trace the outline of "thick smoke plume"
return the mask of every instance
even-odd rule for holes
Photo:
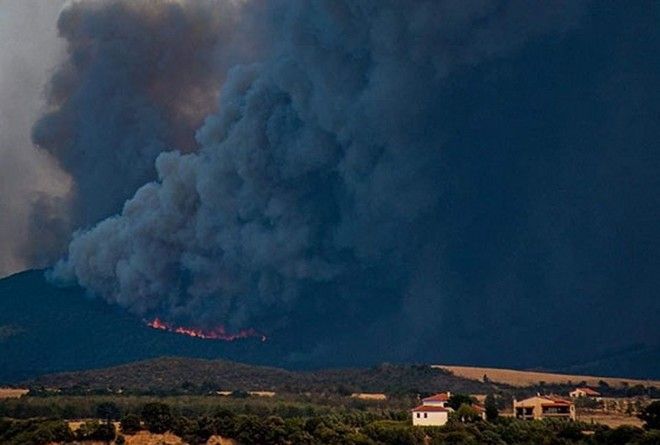
[[[234,29],[244,25],[234,23],[239,3],[208,0],[189,2],[167,1],[79,1],[70,3],[62,12],[57,23],[60,36],[66,43],[68,56],[51,79],[47,91],[49,111],[33,127],[33,141],[55,158],[61,168],[74,179],[74,188],[68,201],[41,199],[32,213],[32,242],[26,248],[26,255],[33,264],[47,264],[52,257],[61,254],[73,229],[89,226],[121,210],[123,203],[141,186],[155,178],[154,162],[159,153],[175,149],[182,152],[195,151],[194,132],[215,106],[219,87],[223,80],[219,69],[234,57],[230,52]],[[219,40],[226,44],[224,54],[214,54]],[[241,47],[241,54],[249,54],[250,48]]]
[[[119,213],[76,235],[64,260],[54,269],[55,278],[76,280],[92,292],[139,313],[237,328],[251,326],[271,332],[303,317],[362,319],[366,336],[411,300],[443,299],[442,277],[427,265],[438,258],[451,228],[443,223],[454,178],[444,163],[448,134],[444,102],[449,78],[522,49],[528,43],[545,34],[559,35],[576,24],[581,10],[579,2],[351,1],[304,1],[222,3],[177,2],[156,10],[153,2],[93,2],[73,4],[60,18],[60,30],[69,42],[71,57],[54,81],[50,98],[58,109],[35,126],[35,140],[55,155],[76,180],[76,221],[84,224],[109,214],[140,185],[156,174],[158,179],[141,187]],[[196,145],[185,142],[185,137],[211,107],[221,83],[217,112],[208,115],[196,134]],[[368,312],[376,305],[386,314],[377,322]],[[223,54],[233,55],[232,63],[220,63]],[[237,24],[251,23],[249,31]]]

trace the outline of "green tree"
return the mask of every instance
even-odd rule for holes
[[[98,441],[109,442],[115,439],[116,433],[115,426],[111,423],[101,423],[97,420],[85,422],[76,432],[76,437],[78,440],[93,441]]]
[[[496,398],[494,394],[491,393],[486,396],[485,401],[485,409],[486,419],[491,422],[497,419],[499,415],[499,412]]]
[[[140,417],[134,414],[128,414],[121,418],[120,424],[120,428],[122,433],[132,435],[136,433],[141,430],[141,426]]]
[[[462,405],[471,405],[475,402],[471,396],[463,394],[454,394],[450,396],[448,402],[448,406],[457,411]]]
[[[113,423],[108,422],[104,423],[101,423],[92,434],[91,440],[99,441],[110,442],[114,440],[116,436],[116,429]]]
[[[637,442],[644,434],[643,430],[633,426],[625,425],[609,430],[597,431],[594,437],[594,442],[600,445],[616,445],[637,443]]]
[[[378,421],[370,424],[364,429],[364,433],[370,438],[378,443],[404,445],[416,445],[418,441],[410,424],[409,421],[404,422],[384,421]]]
[[[234,437],[236,433],[235,423],[235,417],[234,413],[226,409],[218,409],[212,416],[213,429],[214,433],[224,437]]]
[[[462,404],[455,412],[451,413],[449,417],[457,421],[464,422],[473,422],[481,420],[481,415],[476,409],[471,406],[467,404]]]
[[[231,396],[232,398],[236,398],[243,399],[248,398],[250,395],[247,391],[238,389],[233,391],[232,390]]]
[[[466,431],[461,430],[457,430],[441,434],[436,436],[431,439],[431,445],[478,445],[478,443],[474,437]]]
[[[644,408],[638,416],[644,423],[644,427],[647,429],[660,429],[660,401],[654,401]]]
[[[155,402],[146,404],[142,410],[141,416],[148,430],[153,433],[163,433],[172,429],[173,423],[173,417],[169,405],[163,403]]]
[[[92,440],[92,435],[97,429],[100,425],[100,422],[97,420],[93,420],[91,421],[87,421],[82,424],[75,432],[76,439],[81,440]]]
[[[199,430],[199,424],[196,420],[185,417],[177,417],[173,422],[172,428],[172,432],[182,438],[185,443],[192,444],[204,443],[206,441],[204,439],[200,438],[198,434]]]
[[[118,421],[121,417],[121,411],[119,407],[115,403],[111,402],[104,402],[97,405],[95,410],[97,418],[108,421]]]

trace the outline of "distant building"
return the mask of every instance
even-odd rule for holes
[[[449,401],[451,397],[451,392],[444,392],[422,399],[422,404],[412,410],[412,418],[414,426],[440,426],[444,425],[448,422],[449,414],[454,411],[449,405]],[[485,409],[480,403],[473,403],[471,406],[482,419],[486,418],[485,413]]]
[[[412,422],[414,426],[440,426],[445,425],[448,421],[449,412],[454,411],[450,408],[447,408],[440,406],[420,405],[412,410]]]
[[[486,420],[486,413],[485,406],[480,404],[481,403],[473,403],[471,406],[480,416],[483,420]]]
[[[600,393],[588,387],[579,387],[574,390],[568,393],[571,398],[590,397],[594,398],[600,396]]]
[[[451,395],[450,391],[449,392],[441,393],[422,399],[422,405],[412,409],[412,422],[414,426],[440,426],[444,425],[448,422],[449,414],[453,409],[448,406],[449,399]]]
[[[515,417],[520,419],[529,420],[534,420],[548,418],[554,418],[575,420],[576,416],[575,405],[570,400],[566,400],[555,396],[542,396],[538,395],[533,397],[519,401],[514,399],[513,405]]]
[[[355,398],[363,400],[375,400],[379,401],[386,400],[387,398],[386,394],[382,393],[352,393],[350,398]]]

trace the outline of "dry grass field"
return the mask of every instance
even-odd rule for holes
[[[629,425],[638,427],[642,427],[643,423],[639,418],[622,414],[612,413],[578,413],[577,420],[589,423],[598,423],[606,425],[612,428],[615,428],[624,425]]]
[[[619,413],[589,412],[582,412],[578,409],[577,416],[577,420],[588,423],[597,423],[609,426],[611,428],[615,428],[623,425],[627,425],[639,427],[642,427],[643,423],[639,418]],[[500,412],[500,415],[506,417],[513,417],[513,413],[510,409],[505,411]]]
[[[155,434],[144,431],[142,431],[134,435],[125,435],[126,445],[183,445],[185,444],[180,437],[170,433],[160,434]],[[207,441],[207,445],[238,445],[234,440],[224,438],[217,436],[213,436]]]
[[[634,385],[641,384],[646,386],[651,385],[660,387],[660,381],[656,380],[642,380],[623,378],[604,377],[583,375],[573,375],[553,373],[515,370],[494,368],[440,365],[433,365],[433,367],[445,369],[457,376],[469,379],[482,381],[485,374],[490,381],[521,387],[537,384],[541,381],[551,384],[556,383],[565,383],[570,382],[577,384],[584,381],[591,386],[598,386],[599,381],[605,381],[609,385],[615,387],[621,387],[625,382],[629,385]]]
[[[126,445],[185,445],[182,439],[178,436],[171,433],[159,434],[151,433],[147,431],[141,431],[133,435],[124,435],[126,441]],[[207,445],[238,445],[233,439],[229,439],[218,436],[213,436],[207,441]],[[68,422],[70,428],[75,431],[85,422],[82,420],[78,420]],[[121,434],[119,424],[118,422],[114,422],[116,428],[119,434]],[[89,445],[96,445],[96,442],[85,442]],[[103,443],[99,441],[99,445],[103,445]]]
[[[0,399],[11,398],[18,398],[30,392],[26,389],[4,388],[0,388]]]
[[[155,434],[144,431],[142,431],[134,435],[125,435],[126,445],[185,445],[181,438],[170,433],[160,434]]]

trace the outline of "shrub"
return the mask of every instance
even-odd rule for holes
[[[638,417],[645,422],[644,427],[647,429],[660,429],[660,401],[654,401],[645,408],[641,412]]]
[[[145,405],[142,411],[141,416],[148,430],[153,433],[163,433],[172,429],[173,423],[173,417],[169,405],[163,403],[155,402],[153,403],[149,403]]]
[[[122,433],[131,435],[136,433],[141,430],[141,424],[139,416],[133,414],[129,414],[121,418],[120,424],[120,428]]]

